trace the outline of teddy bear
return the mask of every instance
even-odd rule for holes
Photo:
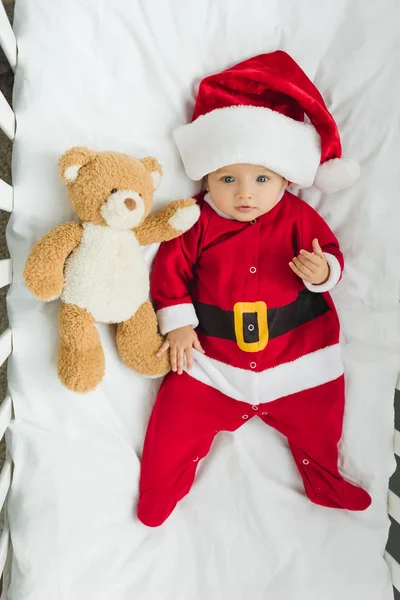
[[[38,299],[47,302],[60,298],[58,370],[59,379],[70,390],[83,393],[93,390],[102,380],[105,372],[105,357],[95,322],[117,325],[116,339],[119,354],[123,362],[137,373],[152,377],[162,376],[171,370],[167,353],[157,358],[156,353],[163,341],[158,329],[157,318],[149,298],[149,277],[140,246],[173,239],[189,229],[198,220],[200,212],[195,200],[191,198],[171,202],[163,210],[150,214],[154,192],[161,180],[162,167],[154,157],[148,157],[140,160],[125,154],[114,152],[96,152],[84,147],[73,147],[64,153],[59,160],[60,175],[66,185],[70,203],[80,222],[67,222],[56,227],[36,243],[28,257],[23,275],[27,287]]]

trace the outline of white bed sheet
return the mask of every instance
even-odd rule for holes
[[[386,512],[387,481],[394,468],[392,399],[399,363],[399,218],[400,10],[397,0],[284,0],[113,0],[16,0],[15,27],[20,53],[13,100],[18,122],[13,161],[15,208],[7,233],[14,266],[14,282],[7,299],[15,350],[9,364],[9,382],[17,416],[8,436],[15,465],[9,513],[15,555],[9,597],[13,600],[226,600],[389,600],[392,596],[390,577],[383,555],[389,524]],[[362,168],[361,182],[345,193],[323,196],[313,189],[303,196],[317,207],[338,234],[347,260],[347,271],[335,295],[343,326],[343,346],[348,386],[342,469],[371,492],[374,505],[362,515],[330,510],[309,503],[284,438],[254,419],[234,434],[220,433],[209,456],[200,465],[196,484],[165,525],[155,530],[145,529],[132,514],[137,494],[141,447],[157,384],[137,377],[118,361],[112,328],[100,327],[107,358],[107,374],[99,390],[84,397],[69,393],[57,380],[55,363],[57,344],[57,303],[43,305],[30,296],[20,277],[30,247],[51,227],[72,217],[56,165],[59,155],[72,144],[125,151],[138,156],[155,154],[165,166],[165,179],[157,194],[157,204],[196,191],[184,174],[171,137],[172,128],[191,116],[193,84],[200,78],[250,56],[279,48],[289,51],[317,83],[341,129],[346,155],[358,158]]]

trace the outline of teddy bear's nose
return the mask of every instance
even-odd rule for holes
[[[130,198],[126,198],[124,201],[124,203],[128,209],[128,210],[133,211],[136,207],[136,202],[134,199]]]

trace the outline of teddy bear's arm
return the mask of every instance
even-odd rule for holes
[[[57,298],[61,295],[64,283],[64,278],[63,271],[65,262],[70,253],[77,247],[81,240],[83,233],[83,228],[80,224],[73,222],[68,222],[56,227],[38,241],[31,251],[28,257],[23,274],[25,282],[29,290],[39,299],[47,302]]]
[[[174,201],[170,203],[162,210],[147,217],[139,227],[133,230],[141,246],[159,242],[172,240],[191,228],[197,221],[200,215],[200,210],[194,198],[184,199],[185,200]]]

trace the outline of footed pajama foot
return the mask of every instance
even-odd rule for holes
[[[309,494],[310,500],[316,504],[332,508],[342,509],[354,511],[362,511],[367,509],[371,503],[371,498],[368,493],[361,488],[354,485],[344,480],[339,480],[335,490],[318,488],[314,491],[313,495]]]
[[[137,513],[139,520],[145,525],[149,527],[157,527],[163,524],[172,512],[176,505],[176,501],[169,492],[159,488],[153,488],[145,490],[141,495],[138,506]]]
[[[362,511],[368,508],[371,503],[371,498],[367,492],[361,488],[343,479],[339,472],[335,473],[328,470],[310,459],[306,458],[302,455],[303,457],[295,456],[296,462],[303,480],[306,492],[310,500],[316,504],[331,508],[342,509],[354,511]]]

